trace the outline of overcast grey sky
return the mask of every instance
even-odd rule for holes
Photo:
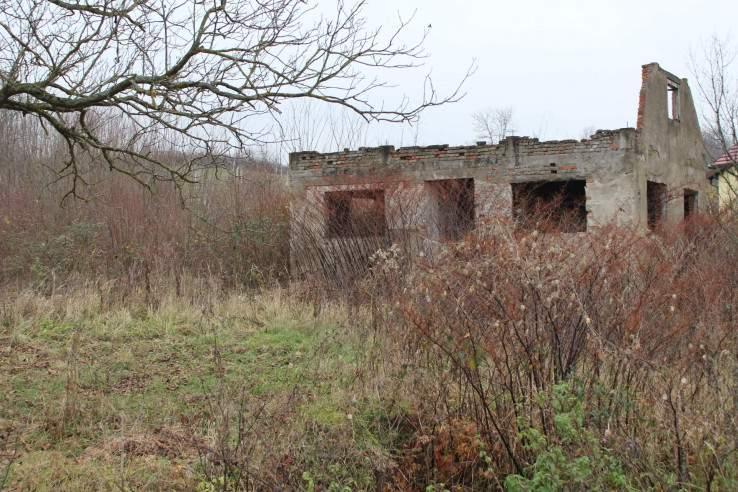
[[[448,0],[370,0],[367,11],[371,25],[395,23],[398,12],[406,16],[415,11],[414,33],[428,25],[432,25],[426,46],[430,54],[426,67],[440,89],[450,89],[474,59],[479,67],[465,87],[466,97],[459,103],[427,111],[421,119],[418,144],[446,143],[453,145],[468,144],[475,140],[471,119],[472,112],[487,107],[511,106],[514,110],[516,135],[536,135],[547,139],[580,138],[584,128],[617,128],[635,125],[641,65],[654,61],[679,76],[689,78],[689,53],[714,34],[738,38],[738,0],[617,0],[520,0],[516,1]],[[414,134],[405,128],[373,128],[367,143],[373,145],[382,143],[412,145]],[[410,94],[422,86],[423,71],[403,75],[396,90]]]

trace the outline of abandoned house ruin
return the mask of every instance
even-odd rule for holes
[[[293,267],[296,241],[309,241],[324,266],[346,254],[346,241],[352,241],[369,254],[379,246],[409,237],[427,244],[459,239],[494,215],[508,217],[521,227],[545,227],[563,232],[579,232],[608,223],[656,229],[663,223],[683,220],[699,208],[707,188],[704,165],[707,161],[692,96],[686,79],[680,79],[654,63],[643,66],[636,128],[600,130],[586,140],[541,141],[526,137],[509,137],[494,145],[413,147],[385,146],[331,153],[299,152],[289,155],[289,179],[296,198],[292,204]],[[528,221],[545,216],[546,221]]]

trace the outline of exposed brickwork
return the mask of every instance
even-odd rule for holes
[[[637,123],[637,128],[639,129],[643,128],[645,119],[646,104],[647,92],[647,82],[652,68],[652,64],[642,66],[642,81],[641,88],[639,96],[638,108]]]
[[[376,188],[385,190],[389,238],[412,237],[420,247],[440,240],[433,222],[448,216],[433,196],[436,180],[459,180],[473,181],[475,222],[479,223],[495,216],[512,218],[512,188],[515,183],[562,181],[584,182],[587,228],[614,222],[646,227],[646,181],[665,183],[675,196],[682,196],[681,189],[706,191],[707,187],[703,165],[704,151],[694,106],[686,79],[680,79],[653,63],[642,67],[642,86],[639,99],[637,129],[599,130],[587,140],[542,141],[527,137],[509,137],[496,145],[404,147],[385,146],[330,153],[302,152],[290,154],[290,184],[298,198],[293,205],[293,215],[298,222],[307,213],[319,214],[320,204],[325,192]],[[669,86],[678,88],[678,95],[672,93],[680,109],[678,119],[669,118],[666,97]],[[683,207],[680,203],[665,207],[666,218],[672,221],[681,220]],[[313,219],[318,237],[326,229],[321,217]],[[326,238],[325,242],[334,251],[338,246]],[[332,255],[322,252],[324,260]]]
[[[559,171],[566,172],[577,171],[578,165],[569,162],[572,158],[585,159],[596,165],[597,155],[621,150],[622,145],[635,147],[635,129],[623,129],[613,131],[598,131],[591,139],[583,140],[543,141],[526,137],[510,137],[496,145],[407,147],[396,149],[392,146],[387,146],[324,154],[313,152],[293,153],[290,157],[290,175],[293,180],[325,178],[326,182],[334,182],[344,176],[355,178],[363,176],[383,179],[389,176],[416,172],[458,169],[494,169],[503,170],[510,166],[517,170],[513,174],[524,175],[537,170],[529,168],[531,164],[536,164],[540,157],[551,157],[551,163],[556,164]],[[551,164],[545,161],[544,166]]]

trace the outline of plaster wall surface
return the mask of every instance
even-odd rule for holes
[[[441,214],[427,184],[439,179],[474,179],[474,215],[478,226],[493,217],[512,218],[512,183],[578,180],[585,180],[587,228],[596,227],[609,223],[647,227],[646,182],[653,181],[667,185],[671,199],[665,206],[665,220],[673,221],[683,220],[683,194],[685,189],[697,191],[702,199],[709,188],[705,175],[706,156],[691,93],[686,79],[679,79],[654,63],[642,66],[642,85],[638,110],[638,127],[598,131],[586,140],[541,141],[526,137],[508,137],[496,145],[405,147],[385,146],[331,153],[303,152],[290,154],[289,168],[290,184],[294,193],[293,214],[294,221],[305,220],[306,210],[311,209],[313,231],[333,248],[338,246],[325,236],[325,227],[320,210],[321,196],[327,191],[375,188],[384,189],[388,229],[387,242],[410,237],[421,246],[438,240],[439,231],[434,222]],[[669,115],[669,97],[677,108]]]
[[[710,187],[705,175],[705,163],[709,161],[702,139],[696,111],[687,79],[680,78],[664,70],[655,62],[642,67],[642,85],[639,106],[638,121],[639,143],[637,153],[634,157],[638,191],[637,223],[646,227],[646,181],[652,181],[668,185],[669,200],[666,205],[665,219],[670,222],[677,222],[683,219],[683,192],[684,188],[698,191],[699,198],[705,199]],[[669,86],[676,90],[676,119],[669,114],[669,100],[672,96]]]

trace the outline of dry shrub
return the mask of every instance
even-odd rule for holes
[[[474,483],[475,475],[484,475],[486,470],[486,462],[482,459],[484,446],[480,440],[476,423],[466,419],[453,418],[425,432],[418,428],[414,437],[401,452],[401,457],[393,475],[394,486],[401,490],[415,490],[426,484],[445,484]]]
[[[311,190],[293,201],[290,238],[292,257],[292,273],[294,279],[304,281],[312,295],[321,299],[330,298],[340,298],[354,304],[363,304],[367,299],[358,284],[366,278],[374,254],[393,245],[402,249],[403,257],[408,257],[421,250],[424,241],[421,220],[423,201],[423,187],[402,182],[382,184],[381,195],[376,187],[358,181],[348,186],[356,199],[351,199],[346,190],[327,192]]]
[[[415,367],[430,373],[437,386],[413,397],[444,402],[424,409],[434,412],[423,417],[450,425],[462,418],[474,423],[498,478],[512,473],[530,477],[542,452],[532,444],[532,435],[543,437],[549,448],[562,447],[571,458],[591,452],[592,442],[573,444],[562,435],[562,415],[570,415],[555,402],[563,382],[583,404],[578,433],[590,433],[608,448],[640,487],[669,482],[708,485],[716,480],[728,485],[736,476],[735,368],[735,307],[738,303],[738,243],[733,226],[703,218],[656,236],[625,228],[602,227],[581,235],[525,233],[506,224],[490,224],[494,234],[477,234],[442,249],[432,260],[420,259],[413,267],[386,278],[387,267],[377,266],[376,293],[391,291],[391,317],[403,320],[386,334],[407,340],[407,354]],[[470,485],[469,478],[454,477],[450,484]],[[391,285],[402,285],[401,296]]]
[[[0,271],[0,285],[32,286],[49,295],[73,285],[93,281],[106,284],[116,297],[124,297],[136,289],[146,290],[151,297],[159,282],[175,286],[179,292],[184,276],[215,277],[226,287],[259,286],[288,278],[288,193],[284,177],[270,170],[250,169],[237,174],[203,175],[201,182],[182,189],[160,184],[151,193],[134,182],[118,177],[105,177],[106,181],[95,186],[96,195],[89,203],[66,200],[61,208],[62,188],[47,190],[44,185],[49,176],[29,176],[19,180],[14,188],[0,186],[0,254],[4,259]]]

